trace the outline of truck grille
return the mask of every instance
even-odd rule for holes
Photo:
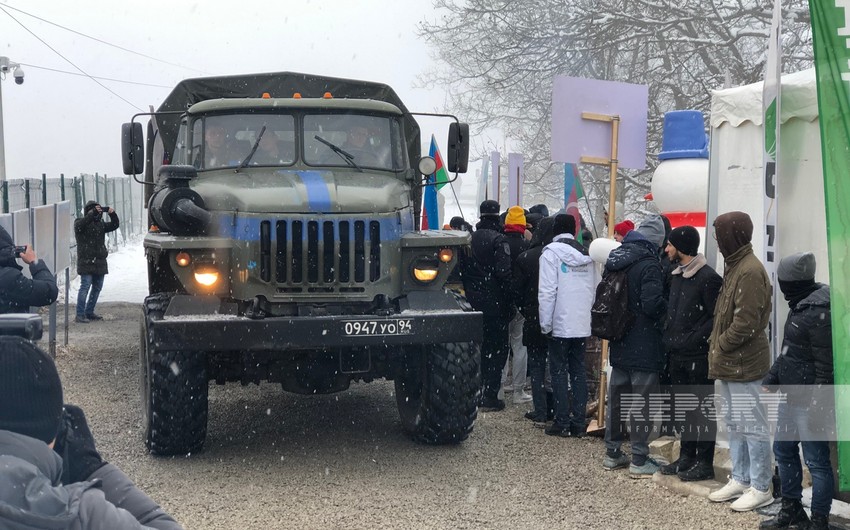
[[[260,226],[260,278],[268,283],[273,280],[279,284],[320,286],[334,284],[360,284],[379,280],[381,273],[381,230],[379,221],[353,220],[295,220],[261,221]]]

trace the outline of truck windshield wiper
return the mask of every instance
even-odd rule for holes
[[[252,158],[256,152],[263,135],[266,130],[265,124],[261,129],[253,145],[251,150],[244,160],[243,160],[239,166],[239,168],[245,168]]]
[[[324,139],[317,135],[315,135],[314,138],[327,146],[344,160],[348,165],[357,169],[358,171],[363,172],[362,168],[359,167],[354,160],[355,156],[351,154],[332,143]]]

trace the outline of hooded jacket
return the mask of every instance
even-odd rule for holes
[[[667,305],[663,290],[663,277],[656,244],[647,240],[639,231],[632,231],[625,237],[621,246],[611,250],[605,268],[614,271],[626,269],[628,285],[628,305],[635,317],[635,322],[620,341],[610,341],[610,366],[625,370],[634,370],[660,373],[664,369],[665,357],[662,342],[662,327]]]
[[[672,271],[666,323],[663,338],[665,346],[673,358],[684,361],[706,359],[708,351],[708,341],[713,325],[713,315],[722,282],[721,278],[706,262],[705,256],[698,254],[685,266],[678,267]]]
[[[116,212],[109,213],[110,221],[105,223],[101,221],[102,215],[97,213],[96,207],[98,203],[94,201],[88,201],[84,209],[84,215],[74,221],[74,230],[77,247],[77,274],[103,275],[108,274],[107,256],[108,252],[105,243],[105,234],[115,230],[119,227],[119,218]]]
[[[466,296],[475,310],[480,311],[486,316],[510,319],[515,314],[511,288],[511,250],[507,239],[501,231],[498,216],[485,216],[476,226],[476,230],[472,236],[470,255],[464,259],[462,277]]]
[[[834,378],[830,307],[830,293],[828,285],[818,284],[818,289],[792,307],[785,324],[782,353],[773,364],[763,382],[765,386],[780,385],[792,385],[833,384]]]
[[[43,260],[38,260],[29,265],[31,279],[22,274],[22,267],[17,263],[14,251],[14,244],[11,237],[7,231],[0,226],[0,313],[28,313],[31,307],[38,307],[52,304],[58,296],[58,289],[54,275],[49,270]]]
[[[714,224],[719,249],[725,258],[723,282],[715,310],[713,327],[709,342],[709,378],[738,382],[748,382],[763,378],[770,366],[769,341],[766,333],[771,309],[771,286],[765,268],[754,255],[750,241],[752,233],[752,223],[748,215],[741,212],[731,212],[717,217]]]
[[[552,242],[543,249],[540,259],[538,293],[540,328],[543,334],[551,333],[554,338],[583,338],[591,335],[591,308],[594,301],[596,287],[600,280],[597,270],[588,254],[587,249],[577,242],[571,234],[566,233],[555,236]]]
[[[181,526],[159,508],[152,500],[135,488],[130,480],[114,466],[107,464],[90,477],[89,481],[66,485],[59,484],[62,471],[62,460],[45,442],[0,429],[0,527],[4,530],[106,530],[142,529],[181,530]]]

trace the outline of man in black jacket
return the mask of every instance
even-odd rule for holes
[[[707,480],[714,478],[713,464],[715,439],[715,423],[707,420],[698,404],[709,402],[715,382],[708,378],[708,341],[713,325],[713,313],[723,279],[708,265],[703,254],[699,253],[700,235],[693,226],[683,226],[671,230],[665,250],[669,263],[678,264],[671,272],[667,317],[663,338],[668,357],[669,370],[673,392],[671,417],[681,437],[681,450],[677,460],[661,467],[661,474],[676,475],[683,481]],[[687,399],[692,396],[697,398],[698,402]]]
[[[4,228],[0,226],[0,313],[30,313],[30,307],[38,307],[52,304],[57,299],[58,289],[54,275],[49,271],[43,260],[38,259],[34,251],[30,246],[26,246],[24,251],[20,252],[21,248],[16,247],[10,235]],[[22,268],[17,262],[18,258],[30,266],[31,280],[21,273]]]
[[[548,356],[548,338],[542,334],[539,321],[538,285],[539,281],[539,260],[545,246],[552,242],[554,217],[545,217],[540,221],[531,241],[531,248],[521,253],[513,264],[513,289],[519,310],[525,318],[523,325],[522,340],[527,349],[528,372],[531,378],[533,410],[525,414],[526,418],[538,424],[543,424],[553,417],[552,407],[554,403],[551,388],[547,392],[545,386],[545,375]]]
[[[502,410],[505,406],[504,401],[498,398],[502,370],[507,359],[509,346],[508,326],[514,314],[514,307],[511,288],[511,259],[510,246],[502,231],[499,219],[499,203],[493,200],[484,200],[480,206],[480,220],[472,236],[470,256],[465,260],[463,275],[464,290],[468,300],[474,309],[483,313],[483,342],[481,346],[482,397],[481,410]]]
[[[19,337],[1,336],[0,341],[0,528],[11,530],[41,528],[68,530],[103,529],[138,529],[181,530],[181,526],[144,493],[137,488],[127,476],[116,467],[103,461],[96,448],[82,410],[72,405],[63,405],[62,385],[53,360],[34,344]]]
[[[829,439],[833,437],[835,412],[832,397],[834,380],[829,286],[815,282],[816,261],[811,251],[785,257],[780,261],[777,271],[779,286],[790,308],[784,329],[782,352],[762,382],[764,391],[775,391],[780,388],[787,394],[786,402],[779,404],[773,449],[781,478],[782,507],[776,517],[761,523],[760,528],[800,528],[827,529],[834,490],[834,480],[830,457]],[[800,445],[812,478],[811,526],[801,503],[803,474],[800,458]]]
[[[103,320],[94,311],[105,277],[108,272],[107,258],[108,252],[105,243],[105,234],[115,230],[119,227],[119,219],[113,208],[106,208],[111,220],[107,223],[101,222],[104,208],[95,201],[88,201],[84,209],[84,216],[75,220],[74,229],[77,246],[77,272],[80,276],[81,282],[78,294],[75,321],[79,323],[87,323],[93,320]]]
[[[621,246],[611,251],[605,269],[613,271],[626,270],[629,309],[635,316],[634,323],[620,340],[610,342],[610,361],[609,404],[605,433],[606,455],[602,464],[605,469],[611,470],[628,467],[631,478],[650,478],[659,468],[658,463],[649,457],[648,441],[652,428],[648,402],[650,395],[659,391],[659,376],[665,365],[661,331],[666,309],[662,271],[659,259],[659,249],[664,241],[664,226],[660,216],[655,215],[646,219],[625,237]],[[631,444],[632,455],[631,460],[620,450],[627,433]]]

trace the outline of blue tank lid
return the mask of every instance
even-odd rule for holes
[[[695,110],[680,110],[666,113],[664,119],[662,151],[658,155],[659,160],[665,160],[685,158],[708,158],[708,137],[705,132],[702,112]]]

